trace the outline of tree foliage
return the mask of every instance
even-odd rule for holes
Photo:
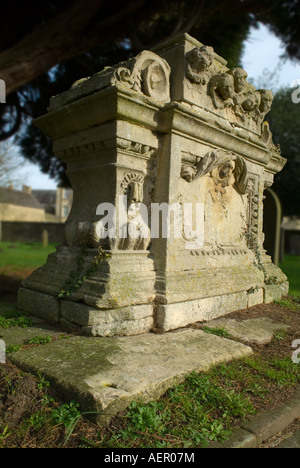
[[[267,117],[273,135],[274,143],[280,145],[282,156],[287,159],[287,163],[281,172],[276,175],[275,182],[273,187],[280,198],[283,206],[283,213],[286,215],[300,215],[300,141],[299,137],[300,123],[300,105],[293,102],[291,97],[293,89],[285,88],[278,91],[275,95],[271,110]]]
[[[121,2],[114,0],[45,0],[37,5],[34,0],[21,1],[12,0],[1,6],[3,20],[0,33],[0,78],[5,80],[7,87],[7,104],[0,105],[0,141],[18,133],[20,146],[24,156],[33,162],[37,162],[42,170],[64,183],[63,166],[51,153],[50,143],[31,122],[35,118],[45,113],[51,96],[67,90],[77,79],[93,74],[104,67],[127,59],[144,49],[150,49],[158,43],[182,32],[187,32],[200,41],[215,48],[216,52],[227,60],[230,67],[239,66],[244,43],[251,27],[259,21],[269,26],[284,43],[286,57],[300,59],[299,0],[274,1],[264,0],[129,0]]]

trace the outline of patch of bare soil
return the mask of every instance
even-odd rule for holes
[[[0,372],[0,413],[2,421],[12,426],[15,426],[19,424],[26,418],[36,411],[36,401],[41,391],[37,388],[36,379],[31,375],[22,373],[14,366],[9,363],[5,365],[1,365]]]
[[[8,284],[8,287],[9,286],[11,282],[19,282],[22,280],[27,278],[34,270],[33,268],[26,268],[15,270],[15,268],[13,267],[7,266],[4,268],[0,268],[0,278],[1,283],[3,280],[3,290],[5,289],[5,285]]]

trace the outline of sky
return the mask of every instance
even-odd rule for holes
[[[253,28],[246,43],[242,61],[243,68],[248,72],[248,79],[254,79],[254,85],[263,74],[263,70],[267,69],[272,72],[276,70],[277,80],[275,90],[281,87],[288,87],[292,86],[293,82],[300,79],[300,62],[298,61],[292,62],[291,60],[283,61],[280,57],[284,50],[280,40],[274,34],[269,31],[267,27],[261,24],[258,30]]]
[[[253,82],[254,85],[261,87],[261,78],[265,69],[271,72],[277,70],[276,75],[276,79],[270,87],[273,91],[281,87],[292,87],[294,82],[300,79],[300,63],[295,63],[289,60],[284,62],[280,57],[283,52],[281,41],[262,24],[258,29],[253,28],[246,43],[242,60],[243,68],[248,72],[248,80]],[[46,175],[41,173],[37,165],[26,162],[22,169],[22,174],[23,182],[35,189],[56,189],[56,183]]]

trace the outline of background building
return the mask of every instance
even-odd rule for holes
[[[0,221],[14,221],[41,222],[45,222],[45,212],[43,207],[32,193],[30,187],[24,185],[22,191],[14,190],[13,187],[7,188],[0,188]]]

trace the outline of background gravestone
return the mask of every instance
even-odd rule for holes
[[[137,334],[155,329],[170,330],[198,321],[209,320],[236,310],[277,299],[289,291],[286,276],[272,262],[263,247],[263,204],[264,190],[272,185],[274,176],[285,164],[278,147],[273,144],[271,131],[263,119],[271,107],[273,95],[269,90],[256,90],[247,80],[247,73],[240,68],[228,69],[225,60],[214,53],[213,49],[184,34],[169,41],[151,51],[144,51],[130,61],[107,68],[93,76],[74,83],[71,89],[51,99],[48,114],[36,120],[36,125],[53,140],[53,152],[66,163],[68,176],[74,192],[73,206],[65,226],[65,243],[49,256],[47,263],[28,278],[19,292],[19,305],[34,314],[81,328],[84,333],[94,335]],[[128,227],[116,218],[117,237],[100,238],[96,227],[101,217],[97,210],[98,204],[109,203],[117,207],[120,196],[126,198],[129,209],[141,202],[150,209],[153,204],[172,204],[201,203],[204,208],[204,244],[199,246],[193,237],[192,226],[183,225],[180,238],[173,235],[174,220],[171,216],[171,236],[167,238],[153,234],[137,237],[120,235]]]
[[[268,188],[265,191],[265,198],[263,204],[264,214],[264,218],[263,229],[265,236],[264,247],[268,255],[270,255],[274,264],[278,265],[281,260],[282,262],[280,249],[281,245],[281,232],[282,212],[280,200],[274,191]]]

